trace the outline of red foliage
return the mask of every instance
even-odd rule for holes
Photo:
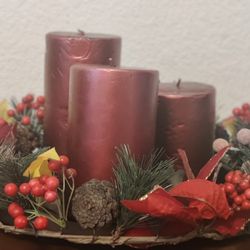
[[[250,219],[250,211],[233,211],[230,207],[224,190],[217,184],[211,181],[205,180],[210,176],[229,149],[229,147],[223,149],[213,156],[210,160],[201,170],[196,178],[178,184],[168,192],[161,187],[157,187],[150,193],[138,200],[126,200],[122,201],[122,204],[133,212],[145,214],[149,215],[153,217],[162,218],[162,225],[159,235],[172,237],[181,236],[198,229],[204,225],[211,225],[206,232],[217,232],[223,235],[235,235],[244,229],[245,225]],[[180,153],[184,156],[183,152]]]
[[[0,125],[0,144],[5,140],[12,137],[14,132],[14,128],[13,125],[11,125],[6,122],[2,123]]]
[[[181,183],[177,185],[170,190],[169,194],[173,196],[178,197],[190,199],[197,200],[203,203],[203,210],[206,206],[206,210],[214,211],[214,217],[222,218],[226,219],[230,216],[231,212],[227,200],[225,193],[220,187],[219,185],[213,182],[205,180],[197,179],[192,179],[194,180],[189,180]],[[197,207],[198,211],[201,212],[201,204],[194,206]],[[204,218],[202,214],[199,214],[200,218]]]
[[[192,211],[195,209],[191,208],[185,207],[182,203],[172,196],[162,188],[158,187],[157,189],[148,194],[145,198],[138,200],[123,200],[122,203],[123,205],[132,211],[138,213],[148,214],[153,217],[174,218],[191,224],[195,224],[195,219],[193,215],[195,211]]]
[[[221,160],[225,155],[230,148],[230,146],[228,146],[221,150],[212,157],[202,168],[198,174],[196,178],[197,179],[208,179],[218,165]]]
[[[222,219],[217,219],[213,225],[211,229],[217,232],[218,232],[223,235],[233,236],[237,235],[240,231],[244,230],[245,226],[250,219],[250,211],[238,211],[240,212],[236,212],[226,220]]]

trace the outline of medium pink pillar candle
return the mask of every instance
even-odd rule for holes
[[[94,65],[80,65],[78,64],[71,67],[70,86],[69,111],[69,154],[72,164],[77,170],[77,184],[79,185],[93,178],[110,180],[113,175],[112,169],[116,160],[116,148],[122,144],[127,144],[135,156],[139,158],[150,153],[153,150],[155,142],[155,133],[158,85],[159,81],[158,71],[132,68],[115,68],[106,66]]]

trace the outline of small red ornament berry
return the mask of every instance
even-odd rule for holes
[[[69,158],[67,156],[63,155],[60,156],[60,161],[63,166],[67,166],[69,163]]]
[[[52,171],[59,171],[61,168],[61,162],[57,160],[50,160],[48,164],[48,168]]]
[[[7,115],[10,117],[14,117],[15,115],[15,111],[13,109],[9,109],[7,112]]]
[[[28,195],[29,194],[31,190],[31,186],[27,183],[22,183],[19,187],[19,192],[24,195]]]
[[[14,220],[14,223],[15,227],[19,229],[23,229],[27,227],[28,223],[28,221],[27,217],[23,215],[21,215],[17,216]]]
[[[27,96],[26,94],[26,99],[29,103],[33,101],[34,99],[34,95],[32,94],[28,94]]]
[[[246,180],[250,181],[250,174],[246,174],[245,178],[244,176],[245,180]]]
[[[23,113],[25,109],[25,104],[23,103],[19,103],[16,105],[16,109],[18,113]]]
[[[46,181],[49,176],[47,175],[43,175],[39,177],[39,180],[40,184],[46,184]]]
[[[36,197],[40,197],[44,195],[44,191],[43,187],[40,183],[35,185],[34,185],[31,190],[31,194]]]
[[[238,205],[241,205],[243,201],[242,197],[238,195],[235,197],[234,198],[234,203]]]
[[[247,180],[243,180],[243,181],[239,183],[239,186],[242,191],[245,190],[250,187],[249,182]]]
[[[67,178],[73,178],[71,177],[75,178],[77,176],[77,172],[76,169],[72,168],[67,168],[69,169],[66,169],[65,173]]]
[[[246,103],[242,104],[242,110],[244,111],[248,111],[250,108],[250,104],[249,103]]]
[[[52,190],[53,191],[57,189],[59,185],[59,181],[57,177],[53,176],[49,176],[51,177],[48,177],[46,181],[46,185],[48,189],[48,190]]]
[[[241,206],[243,210],[250,210],[250,201],[249,200],[245,200],[243,201]]]
[[[12,218],[16,218],[16,217],[24,214],[24,210],[21,206],[17,205],[12,205],[11,207],[11,203],[8,208],[8,212],[9,214]]]
[[[43,109],[39,109],[36,111],[36,115],[39,120],[43,120],[44,116],[44,110]]]
[[[235,190],[234,192],[230,194],[230,198],[234,199],[238,194]]]
[[[234,175],[234,171],[231,171],[227,173],[225,177],[225,181],[227,182],[231,182]]]
[[[22,98],[22,103],[27,104],[28,102],[26,98],[26,96]]]
[[[232,194],[235,190],[235,186],[231,183],[225,183],[224,188],[225,192],[228,193]]]
[[[45,97],[43,96],[38,96],[36,100],[38,104],[39,103],[40,105],[44,105],[45,101]]]
[[[241,175],[237,174],[232,177],[232,181],[230,181],[234,184],[239,184],[240,183],[242,179]]]
[[[47,184],[43,184],[42,186],[43,194],[48,191],[48,189],[46,185]]]
[[[40,180],[38,178],[34,178],[30,180],[29,183],[29,184],[31,188],[37,184],[40,184]]]
[[[243,201],[248,199],[246,198],[245,194],[241,194],[240,196],[241,196]]]
[[[250,200],[250,188],[246,189],[244,193],[247,199]]]
[[[21,122],[23,125],[30,125],[31,121],[29,116],[23,116]]]
[[[236,175],[242,176],[243,174],[244,173],[240,170],[235,170],[234,173]]]
[[[48,219],[46,217],[42,216],[38,216],[38,218],[37,216],[33,222],[33,224],[36,230],[43,230],[47,228],[48,224]]]
[[[232,112],[234,116],[238,116],[237,117],[241,115],[242,115],[242,110],[239,108],[234,108]]]
[[[13,202],[9,204],[8,209],[8,213],[11,214],[12,210],[16,207],[20,207],[20,205],[18,203],[14,202]]]
[[[44,196],[44,200],[49,203],[51,203],[55,201],[56,201],[56,200],[58,197],[57,193],[54,191],[49,190],[45,192]]]
[[[31,103],[34,99],[34,96],[32,94],[28,94],[22,98],[22,102],[26,104],[27,104]]]
[[[16,184],[14,183],[9,183],[5,185],[4,188],[4,193],[9,196],[13,197],[17,194],[18,190],[18,188]]]
[[[37,109],[40,107],[39,103],[35,102],[33,103],[32,104],[32,108],[36,110]]]

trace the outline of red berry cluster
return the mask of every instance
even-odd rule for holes
[[[49,176],[43,175],[38,178],[33,178],[26,182],[19,185],[19,187],[14,183],[9,183],[4,186],[4,192],[7,196],[11,197],[15,197],[17,194],[26,199],[32,202],[31,197],[35,200],[39,198],[41,204],[51,203],[56,202],[59,197],[58,193],[60,182],[57,176]],[[22,229],[27,227],[30,217],[27,217],[25,214],[24,208],[15,202],[14,202],[9,205],[8,210],[9,215],[14,219],[14,224],[16,228]],[[59,173],[60,170],[66,177],[70,179],[75,177],[77,173],[75,169],[71,168],[66,169],[66,167],[69,163],[69,159],[66,155],[62,155],[59,160],[50,160],[48,164],[49,169],[53,172]],[[48,224],[48,218],[44,216],[40,216],[39,214],[35,214],[35,218],[33,212],[32,221],[35,229],[40,230],[46,229]]]
[[[240,107],[234,108],[232,112],[235,117],[239,118],[243,121],[249,123],[250,121],[250,105],[249,103],[245,103]]]
[[[26,126],[31,124],[31,114],[35,113],[35,115],[39,122],[42,122],[44,117],[44,108],[45,100],[44,96],[38,96],[35,100],[34,95],[30,94],[28,94],[22,98],[22,102],[16,104],[14,108],[15,109],[8,109],[7,113],[9,117],[12,117]]]
[[[65,170],[65,174],[67,178],[75,178],[77,174],[77,171],[73,168],[69,168],[65,169],[69,164],[69,158],[67,156],[63,155],[61,155],[60,158],[60,160],[50,160],[48,164],[48,168],[53,172],[60,172],[62,169]]]
[[[243,173],[243,172],[239,170],[234,170],[236,171],[231,171],[226,174],[225,179],[224,189],[226,193],[230,203],[234,209],[238,211],[243,210],[250,210],[250,174]]]
[[[14,223],[15,227],[19,229],[23,229],[27,227],[29,223],[29,220],[27,216],[25,215],[24,210],[18,203],[12,202],[8,207],[8,212],[10,216],[14,219]],[[43,230],[47,228],[48,224],[48,219],[44,216],[37,216],[32,222],[36,230]]]
[[[28,183],[22,183],[19,187],[14,183],[9,183],[4,186],[4,191],[7,196],[13,197],[17,195],[18,193],[25,197],[26,196],[41,197],[44,201],[49,203],[54,202],[58,198],[57,189],[59,185],[59,181],[57,177],[53,176],[46,176],[44,175],[39,178],[35,178],[31,179]],[[9,205],[8,210],[9,215],[14,219],[14,225],[18,228],[23,228],[27,227],[28,223],[28,217],[24,215],[24,209],[17,203],[14,202]],[[42,230],[47,228],[48,223],[48,219],[44,216],[37,216],[33,222],[34,227],[38,230]]]

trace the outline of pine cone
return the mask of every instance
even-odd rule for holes
[[[15,147],[16,151],[21,153],[22,155],[26,155],[30,153],[36,148],[40,146],[39,139],[39,137],[29,128],[31,127],[20,125],[22,124],[18,124],[16,130],[16,142]]]
[[[82,228],[86,229],[88,228],[92,229],[96,228],[100,228],[112,222],[115,217],[116,219],[117,213],[117,203],[115,199],[115,192],[113,186],[110,182],[106,181],[102,181],[93,179],[82,185],[76,189],[75,194],[72,201],[72,213],[75,218]]]

